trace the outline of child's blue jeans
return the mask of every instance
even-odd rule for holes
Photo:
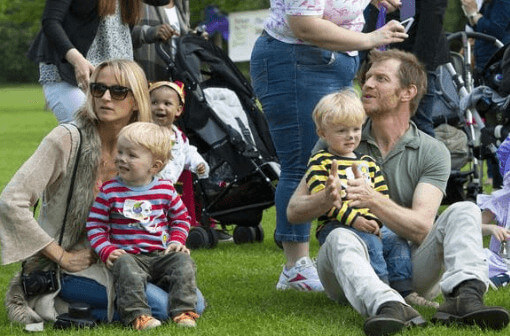
[[[408,293],[412,291],[412,271],[411,250],[407,241],[396,234],[385,226],[381,227],[381,238],[373,234],[359,231],[351,227],[340,224],[336,221],[332,221],[325,225],[318,234],[318,239],[321,246],[323,244],[328,234],[334,229],[340,227],[353,231],[365,242],[369,253],[371,265],[376,273],[383,282],[387,283],[394,289],[400,293]]]

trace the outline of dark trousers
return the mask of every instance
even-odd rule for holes
[[[112,270],[117,298],[116,305],[122,322],[127,325],[140,315],[151,315],[150,307],[147,302],[145,289],[149,280],[169,293],[168,300],[169,316],[173,317],[183,312],[191,311],[196,312],[197,295],[196,290],[196,266],[189,255],[181,252],[171,252],[165,255],[161,252],[137,255],[129,254],[122,255],[114,262]]]

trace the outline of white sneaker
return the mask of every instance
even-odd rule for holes
[[[302,257],[296,262],[295,266],[287,270],[284,266],[275,289],[279,290],[294,289],[301,291],[325,291],[319,279],[315,265],[309,257]]]

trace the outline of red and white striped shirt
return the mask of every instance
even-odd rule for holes
[[[158,250],[165,250],[170,243],[175,242],[185,244],[190,227],[190,219],[186,207],[170,181],[154,178],[152,182],[146,186],[136,187],[126,186],[118,177],[104,183],[91,209],[86,226],[88,238],[92,246],[103,262],[107,260],[109,255],[116,249],[122,249],[132,254],[149,253]]]

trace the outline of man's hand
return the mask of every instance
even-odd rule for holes
[[[189,255],[190,255],[190,250],[184,245],[180,243],[174,242],[172,243],[170,243],[170,244],[167,248],[164,253],[165,255],[172,251],[185,253]]]
[[[324,192],[322,194],[324,204],[331,204],[330,208],[332,207],[341,208],[342,204],[341,194],[340,192],[342,188],[338,174],[338,164],[336,160],[333,160],[328,178],[326,181],[325,186]]]
[[[375,220],[371,220],[367,219],[366,218],[361,216],[357,216],[353,224],[352,223],[352,227],[358,230],[358,231],[370,233],[380,236],[380,229],[378,224]]]
[[[348,200],[351,200],[350,206],[360,208],[369,208],[372,201],[378,196],[378,192],[373,189],[366,181],[359,170],[357,165],[355,162],[352,166],[352,171],[356,179],[347,181],[348,186],[346,190]]]
[[[97,259],[94,253],[91,249],[80,249],[82,250],[70,251],[71,252],[64,251],[62,257],[60,261],[60,266],[65,270],[69,272],[77,272],[86,269],[92,265]]]
[[[111,269],[111,266],[112,268],[114,262],[122,255],[127,253],[125,250],[121,249],[116,249],[109,255],[107,260],[106,263],[107,268]]]

